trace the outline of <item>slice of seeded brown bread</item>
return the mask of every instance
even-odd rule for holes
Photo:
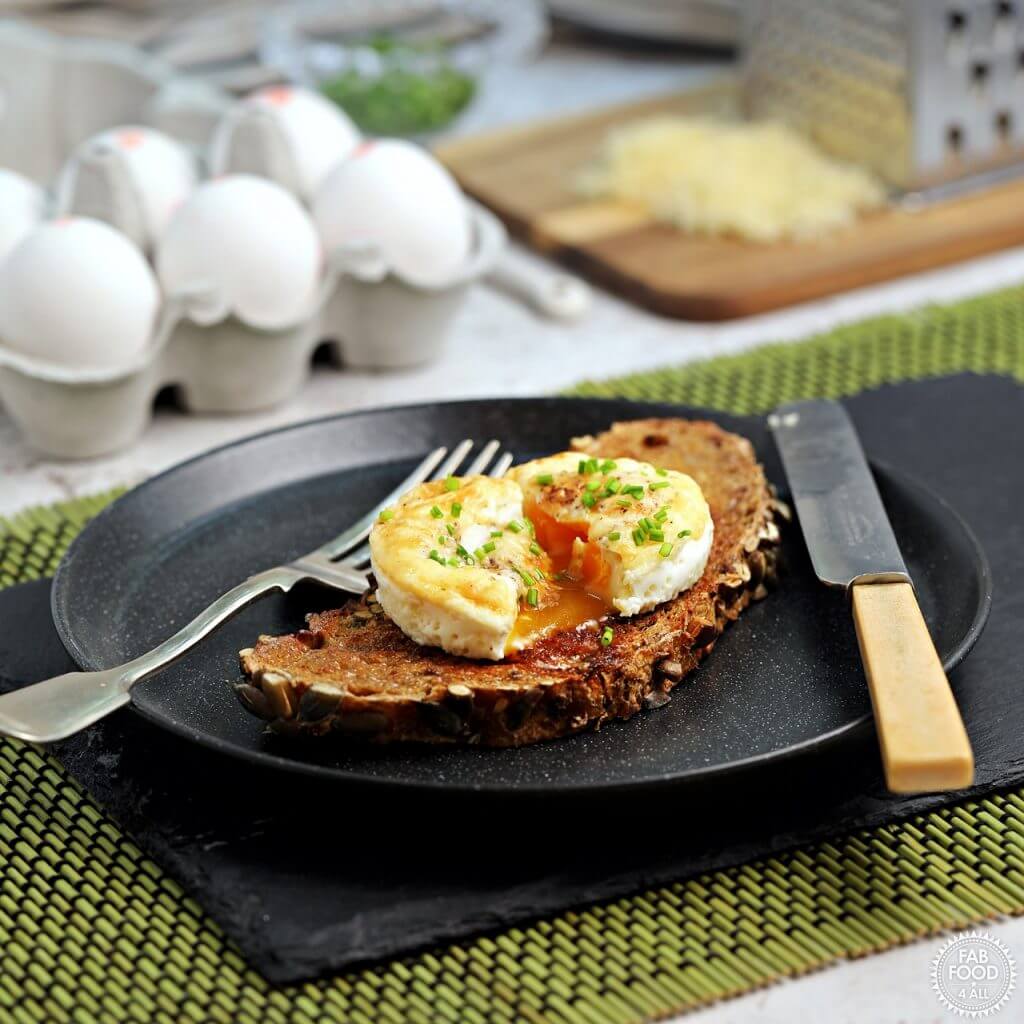
[[[614,640],[607,648],[600,644],[601,628],[590,625],[549,635],[531,648],[500,663],[468,660],[414,644],[384,615],[372,596],[348,602],[340,608],[308,616],[308,628],[290,636],[261,636],[256,646],[239,653],[247,681],[235,686],[242,704],[281,733],[362,738],[376,742],[411,741],[512,746],[563,736],[668,703],[670,690],[710,652],[720,632],[753,600],[763,597],[776,575],[778,518],[788,513],[774,498],[748,441],[709,422],[653,419],[616,424],[602,435],[573,439],[573,448],[601,457],[632,457],[691,474],[701,486],[712,512],[716,532],[707,568],[695,587],[648,613],[628,619],[612,617]]]

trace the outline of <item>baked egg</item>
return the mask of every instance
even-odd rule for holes
[[[704,572],[713,538],[713,525],[708,505],[698,484],[688,475],[628,458],[599,459],[573,452],[565,452],[514,467],[508,474],[523,490],[525,515],[534,525],[537,542],[549,555],[558,579],[568,578],[623,616],[632,616],[650,610],[692,586]]]
[[[551,563],[534,538],[532,526],[523,514],[523,492],[514,480],[475,476],[428,482],[411,489],[393,508],[384,511],[370,533],[371,566],[377,581],[377,597],[383,610],[413,642],[441,647],[451,654],[497,661],[523,645],[515,633],[521,611],[549,603]]]
[[[549,632],[599,622],[610,614],[637,615],[677,596],[701,578],[714,536],[711,515],[699,486],[687,475],[630,459],[602,460],[566,451],[515,467],[502,479],[475,476],[422,483],[381,514],[370,535],[371,564],[382,609],[411,640],[466,657],[499,660],[529,646]],[[612,643],[614,629],[609,624],[600,632],[602,644]]]

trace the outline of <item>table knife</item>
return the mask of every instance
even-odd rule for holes
[[[815,573],[825,585],[844,588],[850,598],[853,617],[872,702],[888,789],[895,793],[935,792],[964,788],[973,782],[974,763],[970,743],[947,679],[915,597],[914,588],[851,419],[839,402],[823,400],[792,403],[773,411],[768,420],[781,457]]]

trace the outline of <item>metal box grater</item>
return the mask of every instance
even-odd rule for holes
[[[867,165],[897,190],[939,193],[1024,173],[1024,0],[748,0],[744,17],[744,103],[751,118],[779,118],[799,128],[832,155]]]

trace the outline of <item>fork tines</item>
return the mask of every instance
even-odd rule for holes
[[[468,464],[463,465],[473,450],[474,444],[473,439],[464,439],[458,443],[429,476],[431,480],[438,480],[457,475],[464,476],[485,474],[493,478],[501,478],[515,460],[510,452],[501,452],[501,443],[496,439],[489,440]],[[344,560],[346,564],[356,568],[361,568],[369,563],[369,544],[363,543],[348,554]]]

